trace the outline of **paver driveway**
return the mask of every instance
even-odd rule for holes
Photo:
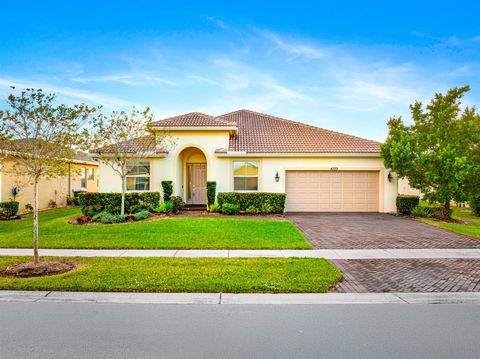
[[[294,213],[286,215],[304,234],[309,242],[317,249],[371,249],[378,248],[382,249],[391,248],[480,248],[480,240],[453,233],[412,219],[394,216],[389,214],[369,213]]]
[[[355,292],[359,293],[366,292],[480,292],[480,260],[475,259],[377,259],[369,260],[333,260],[332,263],[340,269],[344,275],[344,279],[333,288],[331,292]]]

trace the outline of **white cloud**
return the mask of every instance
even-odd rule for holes
[[[211,85],[219,86],[220,84],[220,83],[207,77],[196,75],[189,75],[188,78],[193,80],[197,82],[210,84]]]
[[[262,30],[258,30],[258,33],[265,38],[271,41],[275,44],[277,48],[286,52],[286,53],[295,57],[304,57],[308,59],[321,59],[325,57],[325,52],[322,50],[313,46],[308,45],[304,43],[298,42],[289,41],[272,32]]]
[[[19,79],[9,78],[0,78],[0,88],[4,89],[4,93],[11,93],[11,86],[21,89],[26,88],[40,88],[46,91],[55,93],[62,96],[72,99],[77,99],[97,105],[102,105],[107,108],[130,107],[135,106],[136,104],[127,100],[122,99],[111,96],[93,92],[85,91],[68,87],[54,85],[41,81],[37,82]]]
[[[77,82],[85,84],[95,82],[115,82],[127,85],[135,86],[139,86],[149,84],[163,84],[176,87],[178,84],[172,81],[165,79],[164,78],[146,73],[134,72],[136,73],[118,73],[106,75],[86,76],[79,76],[70,78],[71,81]]]

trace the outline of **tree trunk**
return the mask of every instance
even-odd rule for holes
[[[121,215],[123,216],[125,213],[125,177],[122,177],[122,184],[121,201]]]
[[[34,265],[38,265],[39,261],[38,246],[38,179],[39,178],[35,177],[34,182],[34,195],[33,216],[33,223],[34,245]]]
[[[450,200],[449,200],[445,202],[444,207],[444,214],[445,218],[450,219],[450,211],[451,213],[450,204]]]

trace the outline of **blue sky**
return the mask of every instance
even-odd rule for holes
[[[66,1],[28,1],[3,3],[0,12],[0,97],[4,99],[13,84],[18,87],[38,87],[57,92],[61,100],[70,103],[84,102],[104,105],[107,111],[135,106],[151,106],[158,118],[194,111],[215,115],[246,108],[382,141],[387,132],[386,121],[392,115],[408,115],[408,105],[415,100],[428,100],[436,92],[467,84],[473,89],[464,101],[469,105],[477,104],[480,91],[480,24],[477,17],[480,7],[473,2],[405,1],[395,5],[387,1],[284,2],[259,0],[230,2],[186,1],[150,2],[136,1],[83,1],[73,5]]]

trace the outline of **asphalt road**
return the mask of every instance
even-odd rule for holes
[[[30,303],[13,302],[0,304],[0,358],[245,358],[409,358],[456,358],[480,358],[480,305],[402,305],[390,304],[368,305],[184,305],[149,304],[52,303]]]

